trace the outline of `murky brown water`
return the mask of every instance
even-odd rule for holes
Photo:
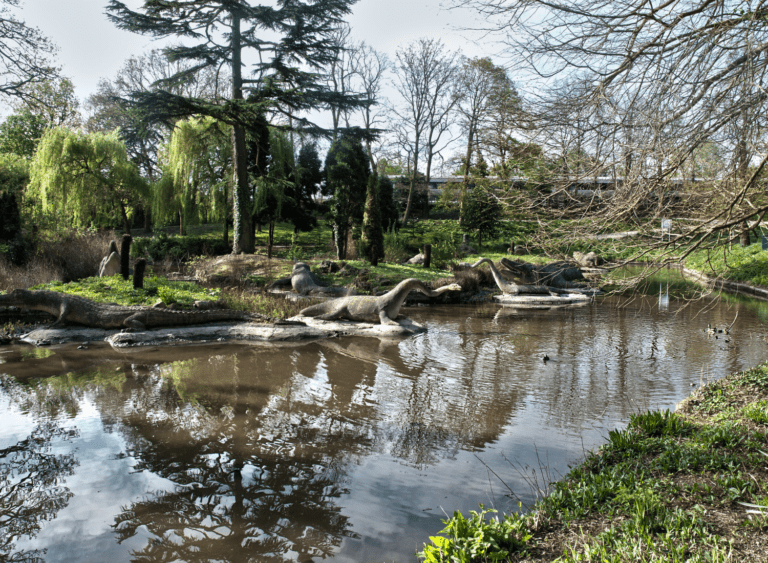
[[[749,367],[768,358],[764,305],[705,301],[676,313],[677,301],[662,307],[655,296],[630,302],[614,297],[582,308],[521,312],[492,305],[404,309],[405,314],[430,326],[428,333],[400,340],[348,338],[306,343],[250,346],[218,345],[116,352],[102,345],[79,351],[75,345],[43,350],[18,345],[0,351],[0,456],[0,561],[15,554],[38,555],[46,561],[320,561],[411,561],[428,536],[438,531],[446,512],[476,509],[479,502],[513,510],[515,503],[495,473],[526,502],[534,495],[519,469],[547,466],[553,480],[632,413],[651,407],[671,408],[691,390],[690,384]],[[708,322],[723,327],[739,312],[732,336],[715,339],[704,332]]]

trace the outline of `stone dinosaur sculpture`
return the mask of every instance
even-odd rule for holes
[[[471,268],[475,268],[485,263],[489,265],[494,279],[502,293],[513,295],[524,293],[529,294],[544,294],[548,295],[551,293],[547,287],[539,285],[523,285],[512,282],[505,279],[489,258],[482,258],[475,263],[471,265]]]
[[[410,278],[401,282],[386,294],[379,296],[351,296],[339,298],[305,308],[299,314],[324,320],[346,319],[356,321],[380,322],[381,324],[398,325],[396,319],[403,304],[410,291],[415,290],[425,294],[431,297],[435,297],[447,291],[460,291],[461,287],[454,283],[432,291],[421,280]]]
[[[573,253],[573,258],[576,263],[581,267],[588,268],[597,268],[602,265],[604,261],[602,257],[598,256],[595,252],[590,252],[585,254],[577,251]]]
[[[326,287],[323,283],[314,273],[312,273],[308,264],[302,262],[298,262],[293,265],[291,276],[288,278],[282,278],[273,282],[270,287],[286,286],[290,285],[297,294],[302,295],[330,295],[334,296],[356,295],[353,289],[337,287]]]
[[[494,278],[498,286],[504,293],[513,295],[519,294],[582,293],[592,294],[598,291],[572,282],[575,279],[585,279],[579,268],[574,267],[564,262],[556,262],[545,265],[537,265],[512,261],[506,258],[501,258],[501,263],[510,274],[518,279],[521,283],[507,281],[495,266],[491,260],[484,258],[472,265],[472,269],[484,263],[489,263]]]
[[[582,288],[584,287],[571,282],[574,280],[585,280],[580,268],[573,266],[566,262],[554,262],[544,265],[537,265],[524,262],[516,262],[503,257],[500,262],[503,266],[522,278],[527,283],[541,284],[556,288],[567,289]]]
[[[11,292],[0,296],[0,307],[12,306],[34,310],[44,311],[57,317],[52,326],[57,327],[66,322],[104,329],[119,328],[127,332],[142,331],[149,327],[170,326],[184,326],[223,321],[245,320],[250,321],[257,320],[270,321],[276,324],[296,324],[289,321],[276,321],[262,315],[227,309],[217,310],[172,310],[147,307],[97,303],[86,298],[52,291],[16,289]]]
[[[120,273],[121,264],[120,260],[121,260],[120,256],[117,250],[117,245],[115,240],[110,241],[110,242],[107,254],[102,260],[99,267],[99,277],[109,277]]]

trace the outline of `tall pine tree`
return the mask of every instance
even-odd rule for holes
[[[251,211],[254,197],[248,179],[246,130],[263,115],[288,117],[292,127],[316,134],[327,133],[298,114],[308,110],[333,106],[360,107],[367,103],[357,96],[332,92],[320,83],[318,71],[333,62],[338,49],[330,35],[350,11],[355,0],[283,0],[273,5],[253,5],[246,0],[146,0],[136,12],[117,0],[110,0],[107,6],[108,17],[120,28],[157,37],[173,36],[184,39],[187,44],[166,48],[169,59],[194,62],[181,73],[186,74],[208,67],[230,66],[232,80],[231,99],[216,102],[172,94],[164,89],[161,82],[154,91],[133,93],[133,102],[144,111],[147,120],[179,118],[197,114],[210,116],[232,126],[234,175],[234,252],[252,252],[254,245]],[[244,76],[243,56],[250,53],[255,61]],[[176,75],[166,80],[170,84],[184,77]]]
[[[368,179],[366,202],[363,221],[363,227],[361,239],[361,245],[362,255],[368,258],[373,266],[378,265],[378,260],[384,258],[384,243],[380,210],[379,206],[378,181],[378,175],[375,169]]]
[[[332,191],[331,212],[333,222],[334,240],[337,251],[337,258],[346,259],[348,238],[352,227],[362,223],[367,191],[368,179],[371,173],[369,159],[359,139],[359,135],[352,131],[347,131],[341,133],[331,146],[326,156],[324,172],[326,179],[326,188]]]

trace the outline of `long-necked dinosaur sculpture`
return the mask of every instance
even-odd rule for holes
[[[314,317],[324,320],[346,319],[356,321],[365,321],[374,322],[379,321],[383,324],[398,325],[396,319],[401,307],[410,291],[415,290],[431,297],[435,297],[447,291],[460,291],[462,287],[457,284],[452,284],[433,290],[429,289],[421,280],[410,278],[401,282],[386,294],[377,297],[373,296],[351,296],[339,298],[305,308],[299,313],[304,316]]]
[[[572,279],[584,279],[579,269],[562,262],[557,262],[545,265],[537,265],[513,261],[506,258],[501,258],[501,263],[509,272],[513,276],[519,279],[521,283],[507,281],[489,258],[482,258],[472,265],[472,269],[485,263],[489,264],[494,279],[503,293],[512,295],[523,294],[579,293],[594,294],[597,290],[573,283]]]
[[[117,328],[128,331],[142,331],[149,327],[172,326],[184,326],[214,322],[239,320],[252,321],[256,320],[277,322],[262,315],[227,309],[194,311],[188,310],[174,310],[135,306],[124,306],[98,303],[82,297],[52,291],[16,289],[11,292],[0,296],[0,307],[14,306],[34,310],[44,311],[57,317],[52,326],[57,327],[65,323],[72,323],[103,329]]]

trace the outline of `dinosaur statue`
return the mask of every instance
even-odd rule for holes
[[[314,273],[312,273],[308,264],[302,262],[298,262],[293,265],[291,276],[288,278],[282,278],[275,281],[270,285],[270,288],[281,286],[292,286],[293,290],[300,295],[333,295],[337,296],[356,295],[353,289],[349,289],[338,287],[327,287],[323,283]]]
[[[506,294],[516,295],[521,293],[534,294],[550,294],[549,287],[538,285],[522,285],[505,280],[492,261],[487,258],[482,258],[475,263],[471,265],[471,268],[475,268],[485,263],[489,265],[494,279],[502,292]]]
[[[573,253],[573,259],[580,267],[585,268],[597,268],[601,266],[604,262],[603,258],[599,256],[594,252],[590,252],[585,254],[577,251]]]
[[[396,319],[407,296],[413,289],[431,297],[435,297],[447,291],[461,291],[461,287],[454,283],[432,291],[420,280],[411,277],[401,282],[386,294],[379,296],[351,296],[339,298],[305,308],[301,311],[300,315],[318,318],[322,320],[349,319],[347,320],[376,322],[378,320],[381,324],[398,325]]]
[[[545,265],[537,265],[512,261],[503,256],[501,263],[509,274],[519,279],[522,283],[512,282],[505,280],[502,273],[496,268],[491,260],[483,258],[472,265],[472,269],[484,263],[489,263],[494,279],[503,293],[512,295],[521,294],[582,293],[594,294],[597,290],[571,282],[575,279],[584,279],[580,269],[563,262],[556,262]]]
[[[0,307],[7,307],[11,306],[34,310],[44,311],[58,317],[51,327],[57,327],[66,322],[104,329],[119,328],[126,332],[142,331],[149,327],[170,326],[184,326],[223,321],[243,320],[248,321],[256,320],[269,321],[275,324],[296,324],[289,321],[276,321],[262,315],[227,309],[217,310],[174,310],[135,306],[124,306],[98,303],[82,297],[52,291],[16,289],[7,294],[0,295]]]
[[[100,263],[98,277],[109,277],[119,273],[121,267],[120,256],[117,250],[117,245],[115,240],[111,240],[109,246],[107,253]]]

